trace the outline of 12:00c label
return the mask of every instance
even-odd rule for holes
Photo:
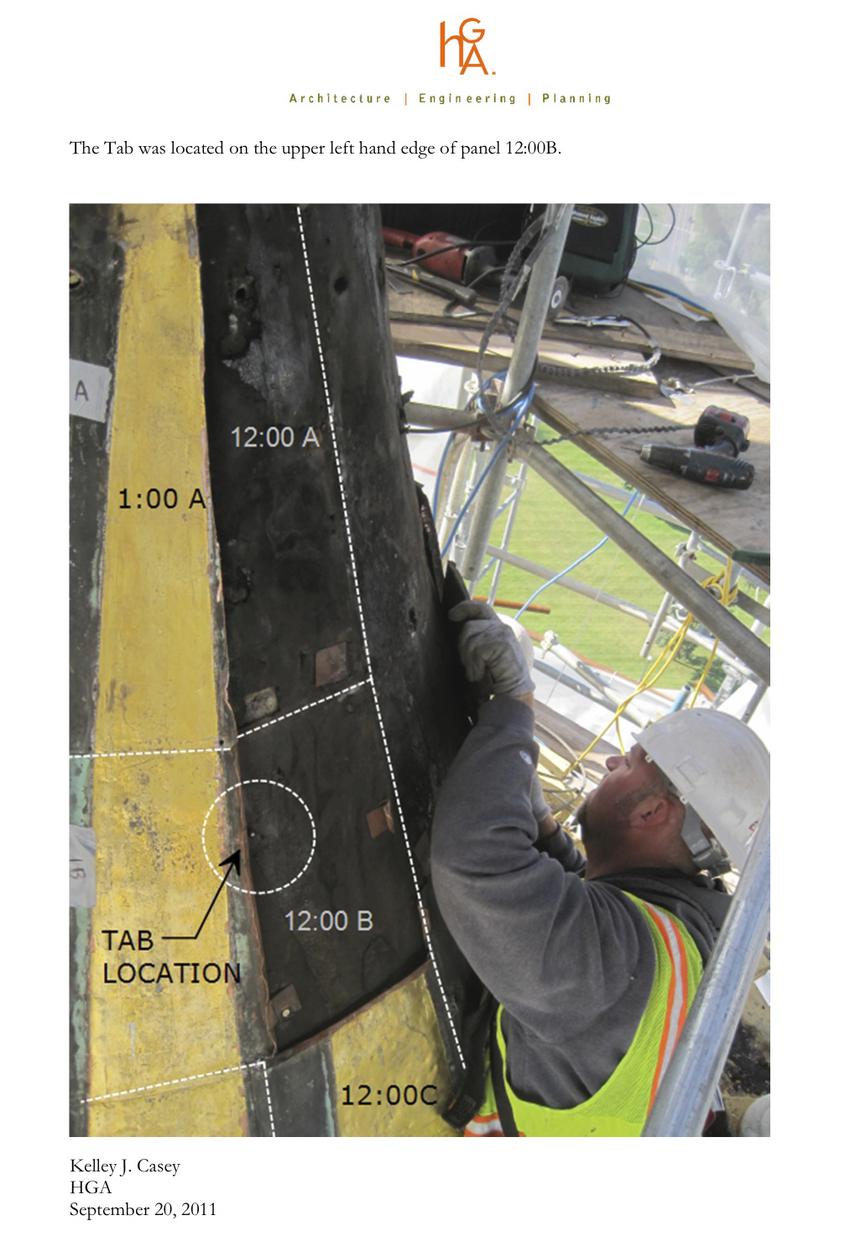
[[[433,1084],[426,1084],[420,1087],[415,1084],[407,1084],[402,1087],[398,1084],[392,1083],[381,1089],[376,1089],[367,1084],[359,1084],[356,1089],[359,1094],[358,1098],[352,1098],[352,1086],[348,1083],[342,1087],[344,1097],[341,1102],[345,1106],[357,1105],[364,1106],[380,1106],[384,1104],[391,1106],[403,1104],[410,1107],[419,1104],[434,1106],[437,1102],[437,1087]]]

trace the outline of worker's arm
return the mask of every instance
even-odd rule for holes
[[[587,1031],[602,1014],[631,1006],[636,980],[643,984],[652,956],[639,914],[616,889],[585,882],[533,847],[539,832],[530,797],[537,756],[531,701],[500,693],[480,706],[478,719],[453,764],[439,793],[432,830],[432,872],[438,902],[451,932],[478,975],[509,1011],[546,1041]]]

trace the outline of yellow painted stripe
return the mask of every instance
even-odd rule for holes
[[[330,1033],[336,1084],[337,1126],[340,1136],[454,1136],[458,1135],[441,1118],[437,1109],[447,1104],[450,1080],[433,1005],[423,972],[384,994]],[[424,1103],[390,1103],[406,1086],[420,1093],[431,1084],[437,1090],[424,1092],[429,1100],[436,1095],[437,1106]],[[364,1086],[370,1089],[367,1097]]]
[[[215,745],[219,736],[213,641],[210,538],[207,511],[188,507],[194,489],[207,483],[200,285],[193,211],[184,206],[124,207],[118,228],[126,258],[116,361],[104,561],[95,752]],[[97,902],[92,914],[89,1093],[92,1097],[240,1064],[233,996],[223,984],[106,986],[103,980],[104,961],[224,962],[230,959],[227,889],[222,894],[198,942],[157,942],[152,952],[106,952],[103,929],[151,929],[155,935],[194,933],[218,884],[201,854],[200,829],[206,810],[224,786],[216,752],[188,755],[93,760],[93,808],[97,845]],[[225,1135],[246,1133],[246,1106],[241,1073],[178,1088],[91,1104],[88,1127],[92,1135]],[[178,491],[177,509],[118,508],[124,487],[132,504],[151,487]],[[229,854],[225,831],[211,823],[207,843]]]

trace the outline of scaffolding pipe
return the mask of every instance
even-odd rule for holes
[[[450,510],[446,516],[447,534],[450,534],[462,511],[467,505],[475,484],[486,465],[487,452],[470,439],[466,439],[463,443],[468,454],[461,462],[452,482]],[[472,515],[468,507],[454,536],[451,547],[446,547],[448,540],[441,539],[441,551],[444,556],[450,556],[459,567],[462,558],[461,554],[465,551]]]
[[[502,407],[511,403],[524,389],[532,377],[541,337],[549,311],[554,283],[558,273],[575,205],[551,205],[546,208],[542,231],[548,232],[539,255],[532,269],[500,401]],[[505,470],[512,452],[509,444],[500,451],[491,453],[493,463],[478,498],[466,547],[459,568],[471,592],[479,578],[487,543],[501,495]]]
[[[599,494],[625,503],[632,497],[633,491],[599,479],[589,474],[575,470],[576,476],[583,482]],[[666,509],[643,495],[635,508],[635,512],[641,511],[677,527],[681,527],[681,521]]]
[[[732,567],[729,584],[735,593],[733,602],[735,607],[745,612],[754,618],[765,627],[770,627],[770,614],[769,609],[740,589],[741,566],[735,563]],[[710,577],[712,572],[699,563],[697,555],[695,552],[690,567],[691,575],[699,581]],[[726,558],[720,558],[725,562]]]
[[[758,619],[754,624],[752,628],[754,633],[759,636],[763,634],[765,630],[770,624],[770,608],[771,598],[769,593],[762,607],[766,615],[766,620]]]
[[[767,687],[762,681],[756,684],[755,689],[744,711],[741,715],[741,720],[746,723],[749,723],[758,706],[766,693]]]
[[[633,492],[598,479],[589,474],[574,470],[577,477],[600,495],[625,502],[630,498]],[[655,517],[677,527],[682,527],[682,520],[663,507],[644,495],[632,515],[634,517],[638,511]],[[699,535],[697,549],[723,566],[727,560],[729,555],[708,544],[703,537]],[[747,567],[743,570],[743,577],[749,583],[758,588],[767,590],[767,584],[755,574],[751,568]],[[743,596],[739,590],[738,595]]]
[[[541,659],[553,656],[562,664],[570,667],[577,674],[582,675],[585,681],[591,683],[600,694],[609,697],[608,689],[593,666],[583,661],[579,657],[563,644],[559,642],[550,642],[544,637],[544,642],[541,648]],[[614,707],[619,706],[619,699]],[[529,611],[533,611],[532,605]]]
[[[509,498],[510,509],[502,537],[502,548],[508,551],[521,496],[524,488],[527,475],[528,467],[525,462],[520,462],[519,467],[514,479],[515,485],[514,490]],[[504,561],[493,553],[496,566],[488,595],[488,603],[493,605],[496,598]],[[485,573],[493,562],[491,561],[485,568]],[[489,544],[485,551],[491,553]]]
[[[488,545],[487,552],[508,564],[547,581],[555,577],[555,584],[588,598],[604,606],[616,609],[647,623],[651,620],[652,614],[648,611],[621,598],[586,584],[567,575],[557,575],[555,571],[521,556],[502,547]]]
[[[600,692],[589,684],[571,676],[566,671],[539,659],[535,659],[534,670],[539,671],[551,678],[556,682],[568,687],[592,702],[603,707],[610,712],[617,712],[619,704],[608,696]],[[645,723],[626,709],[621,711],[620,716],[642,730]]]
[[[623,517],[593,493],[570,471],[540,445],[530,445],[517,449],[517,454],[523,457],[542,477],[630,555],[635,562],[675,596],[678,601],[724,643],[763,681],[769,682],[769,649],[764,643],[726,609],[705,589],[700,586]]]
[[[677,1046],[644,1129],[643,1137],[684,1137],[700,1135],[767,938],[769,923],[770,861],[770,816],[768,804],[751,848],[716,945],[706,967]]]
[[[488,545],[487,552],[516,567],[547,581],[554,579],[555,584],[586,597],[599,604],[617,610],[648,624],[652,619],[652,613],[626,600],[583,583],[567,575],[557,575],[555,571],[493,545]],[[718,646],[718,658],[744,676],[748,676],[750,672],[742,662],[725,648]],[[714,641],[690,627],[686,633],[686,638],[704,648],[710,648]],[[676,632],[682,623],[670,619],[664,623],[666,629]]]
[[[456,498],[460,493],[463,481],[460,471],[465,455],[470,447],[470,440],[464,435],[456,435],[445,461],[441,482],[441,493],[434,520],[441,548],[460,507],[460,503]]]
[[[405,416],[409,425],[425,427],[433,431],[472,429],[476,424],[476,415],[471,411],[410,401],[405,406]]]
[[[673,598],[670,592],[666,590],[662,599],[640,651],[640,656],[647,659],[658,633],[672,606]],[[698,537],[696,531],[692,530],[680,555],[678,562],[679,567],[684,570],[698,543]]]

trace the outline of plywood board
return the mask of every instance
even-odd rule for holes
[[[769,402],[723,381],[671,398],[662,393],[653,374],[624,377],[596,373],[586,379],[572,378],[562,383],[540,380],[536,397],[541,415],[560,432],[570,434],[615,426],[626,431],[670,425],[670,434],[611,433],[583,438],[579,444],[611,470],[642,490],[690,529],[694,529],[729,556],[738,549],[769,553],[770,445]],[[651,440],[692,447],[692,427],[709,403],[730,408],[749,417],[751,446],[744,456],[755,465],[755,481],[746,491],[707,487],[646,465],[639,457],[640,444]],[[392,321],[394,345],[399,354],[465,365],[475,364],[482,328],[473,321],[444,319],[437,325]],[[584,367],[640,358],[638,352],[555,341],[548,328],[541,346],[541,360],[559,360]],[[683,384],[703,383],[721,363],[715,359],[712,366],[682,361],[675,369]],[[508,336],[494,336],[485,362],[488,368],[502,367],[512,351]],[[423,309],[432,298],[439,307],[441,299],[418,291],[403,297],[405,308],[409,299]],[[693,335],[708,335],[713,343],[724,334],[709,324],[695,323]],[[753,565],[750,570],[764,582],[769,581],[769,566]],[[654,311],[656,307],[637,292],[630,292],[629,308],[636,311],[632,295]],[[658,309],[658,318],[676,318],[668,310]],[[668,372],[663,357],[657,374],[664,378]],[[391,313],[400,297],[391,293]]]
[[[638,290],[627,286],[615,297],[610,299],[572,294],[570,304],[580,316],[591,317],[618,315],[635,319],[650,335],[666,356],[688,361],[701,361],[732,370],[750,370],[752,366],[748,355],[713,321],[695,322],[660,305]],[[482,331],[496,306],[495,301],[482,297],[480,311],[470,316],[467,310],[455,306],[454,315],[447,315],[447,297],[400,284],[396,278],[390,277],[388,284],[389,309],[394,338],[411,333],[412,325],[439,327],[459,346],[464,340],[461,332],[466,332],[476,348]],[[637,328],[629,326],[588,327],[547,323],[546,336],[549,340],[608,347],[632,347],[643,353],[646,340]],[[519,309],[512,309],[510,315],[516,321]]]
[[[606,433],[576,441],[622,478],[645,491],[649,496],[728,555],[739,549],[770,552],[770,446],[769,406],[759,398],[719,384],[678,398],[672,410],[669,402],[649,403],[625,397],[571,387],[544,384],[538,388],[538,405],[543,416],[564,433],[595,430],[600,427],[619,427],[625,431],[670,423],[671,434]],[[643,442],[656,441],[683,447],[693,446],[692,428],[705,406],[714,403],[744,414],[750,421],[750,447],[744,455],[755,467],[755,480],[747,491],[714,488],[693,483],[646,464],[638,455]],[[765,581],[769,580],[769,568],[754,566],[754,571]]]

